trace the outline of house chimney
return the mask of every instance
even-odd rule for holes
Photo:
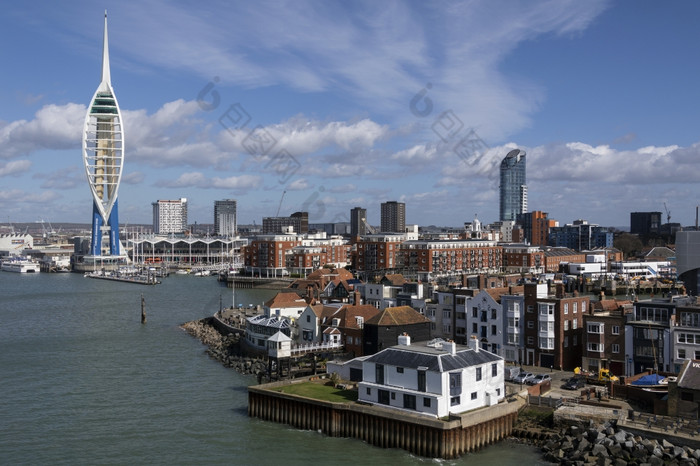
[[[454,341],[450,340],[448,343],[448,351],[449,351],[451,355],[456,355],[456,344]]]
[[[399,345],[410,346],[411,342],[410,337],[405,331],[403,334],[398,337],[398,343]]]
[[[474,335],[473,334],[469,340],[469,348],[476,352],[479,352],[479,343],[477,337]]]
[[[307,285],[307,291],[306,300],[309,305],[313,305],[317,302],[316,301],[314,294],[313,286],[311,285]]]
[[[353,293],[354,299],[354,305],[357,306],[361,305],[361,295],[359,290],[355,290]]]
[[[555,297],[558,298],[564,298],[564,287],[563,283],[557,283],[555,287]]]

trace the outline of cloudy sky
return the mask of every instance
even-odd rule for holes
[[[700,177],[700,90],[699,2],[512,1],[198,2],[148,0],[138,2],[113,2],[108,11],[112,83],[124,117],[126,152],[119,202],[121,223],[151,223],[153,200],[188,198],[190,222],[213,223],[213,200],[231,198],[239,200],[239,223],[260,223],[262,217],[308,209],[311,222],[347,221],[352,206],[366,207],[370,223],[378,224],[380,203],[390,199],[407,203],[407,223],[459,226],[476,215],[486,223],[498,218],[498,163],[512,147],[526,150],[530,210],[544,210],[563,224],[581,218],[603,225],[628,227],[630,211],[662,211],[666,202],[674,222],[694,224]],[[81,132],[87,106],[100,80],[104,6],[98,2],[5,2],[0,20],[0,222],[65,221],[90,223],[92,200],[82,164]]]

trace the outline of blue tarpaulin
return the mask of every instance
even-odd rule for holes
[[[639,379],[631,383],[631,385],[646,385],[644,386],[652,385],[656,385],[666,377],[656,374],[651,374],[642,377]]]

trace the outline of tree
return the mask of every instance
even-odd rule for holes
[[[614,239],[614,247],[618,249],[623,252],[625,259],[628,259],[637,255],[641,253],[643,246],[642,242],[637,235],[624,232]]]

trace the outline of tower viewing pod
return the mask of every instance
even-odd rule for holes
[[[124,153],[124,140],[122,116],[111,83],[108,46],[107,15],[105,11],[102,68],[101,81],[88,107],[83,130],[83,163],[93,199],[92,230],[89,256],[97,261],[121,262],[126,259],[119,237],[118,202],[118,191],[123,171]]]

